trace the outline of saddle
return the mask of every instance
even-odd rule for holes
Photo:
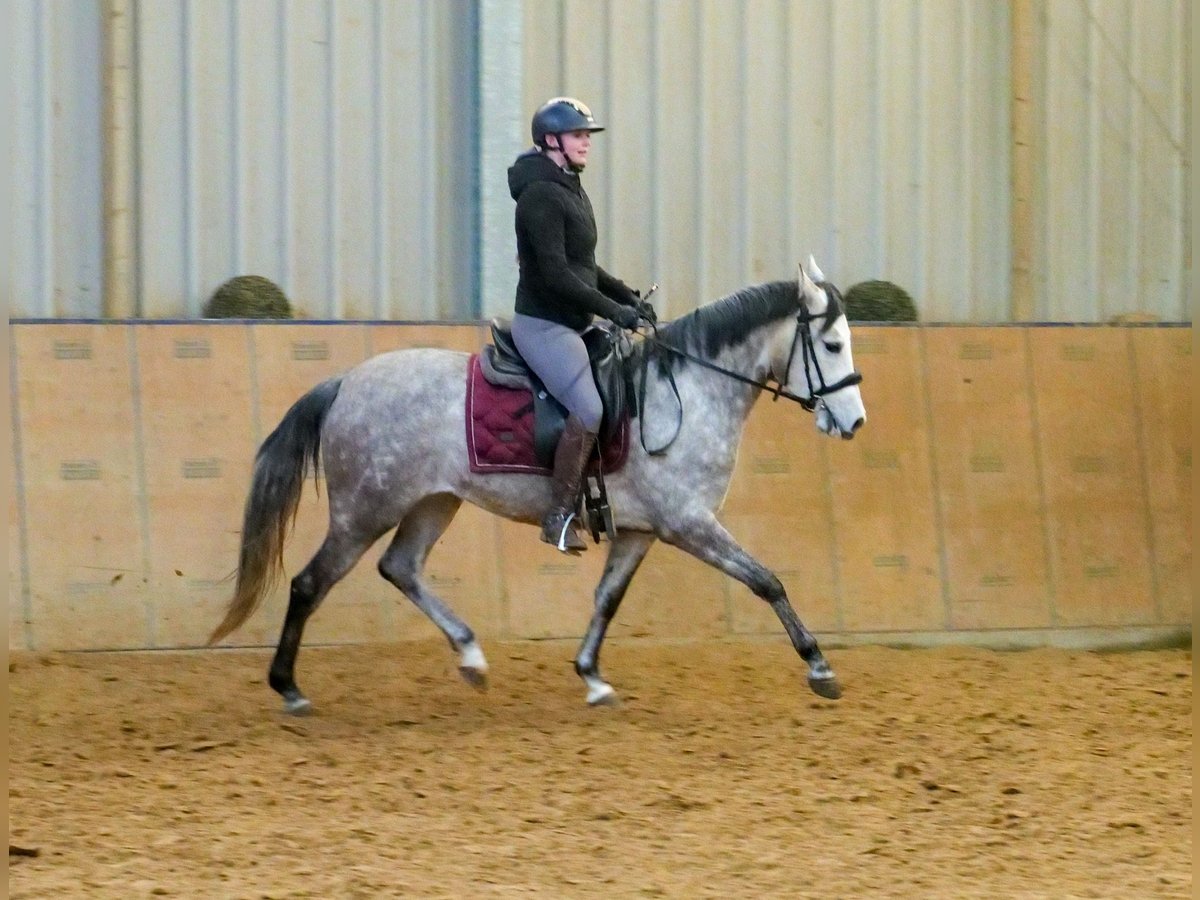
[[[552,470],[555,449],[565,426],[567,411],[546,389],[538,377],[524,362],[512,337],[509,320],[498,317],[491,321],[492,344],[485,346],[479,356],[479,367],[484,380],[497,387],[529,391],[532,397],[534,455],[540,465]],[[595,325],[583,334],[594,378],[603,404],[604,412],[598,438],[598,447],[605,448],[624,445],[629,417],[634,414],[634,396],[632,375],[624,364],[631,344],[622,331]],[[609,463],[609,453],[604,452],[602,457]],[[610,471],[616,466],[607,465]]]

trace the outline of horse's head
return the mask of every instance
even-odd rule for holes
[[[815,412],[817,428],[827,435],[851,439],[867,418],[859,386],[861,375],[855,371],[851,348],[851,335],[840,293],[826,280],[810,254],[808,265],[799,267],[800,309],[785,364],[784,389],[807,401],[806,405]]]

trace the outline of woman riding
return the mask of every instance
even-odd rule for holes
[[[597,314],[627,329],[635,328],[642,317],[653,321],[654,309],[620,279],[604,271],[595,261],[597,230],[593,210],[579,176],[586,164],[592,133],[602,131],[586,105],[567,96],[552,99],[537,110],[532,119],[533,148],[521,154],[508,171],[510,192],[516,203],[515,224],[520,272],[511,331],[517,348],[552,396],[565,407],[569,415],[555,454],[552,483],[553,503],[542,524],[541,539],[568,553],[586,549],[575,515],[581,482],[601,424],[603,409],[582,336]]]

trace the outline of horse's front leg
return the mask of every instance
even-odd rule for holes
[[[610,547],[604,572],[595,592],[594,612],[576,658],[575,669],[587,686],[587,702],[591,705],[614,703],[616,699],[615,691],[601,676],[599,670],[599,652],[609,624],[617,610],[632,578],[656,537],[650,534],[622,530]]]
[[[743,583],[755,594],[768,602],[782,623],[798,654],[809,666],[808,682],[814,693],[829,699],[841,697],[841,688],[831,668],[822,653],[815,638],[802,623],[789,601],[782,583],[771,571],[748,554],[710,513],[697,517],[660,535],[664,541],[682,549]]]

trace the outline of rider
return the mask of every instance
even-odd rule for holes
[[[653,308],[621,280],[604,271],[595,261],[597,230],[592,208],[579,176],[585,167],[593,133],[601,131],[586,104],[569,97],[553,98],[538,109],[532,118],[533,147],[521,154],[507,172],[511,194],[516,202],[515,225],[520,273],[511,330],[517,349],[551,394],[569,413],[554,459],[552,507],[543,519],[541,539],[568,553],[587,549],[576,529],[575,512],[583,474],[599,432],[603,411],[582,336],[596,314],[630,330],[638,325],[639,318],[653,318]]]

